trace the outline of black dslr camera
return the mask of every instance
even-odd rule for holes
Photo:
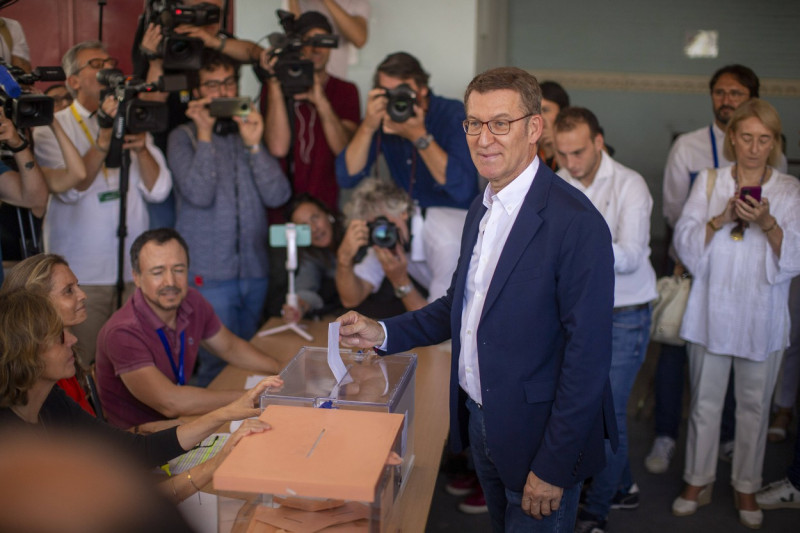
[[[202,39],[175,33],[174,28],[179,25],[184,24],[195,26],[204,26],[220,22],[221,16],[220,7],[206,2],[190,6],[180,4],[179,0],[150,0],[146,6],[145,17],[145,25],[153,23],[161,26],[163,38],[156,55],[163,58],[163,69],[168,70],[197,70],[201,68],[201,56],[204,46]]]
[[[370,246],[376,245],[388,249],[394,248],[399,239],[398,227],[386,217],[380,216],[367,224],[368,230],[368,243],[360,248],[353,259],[354,263],[358,263],[363,260]]]
[[[313,61],[301,58],[301,49],[305,46],[310,46],[324,48],[338,48],[338,36],[327,34],[318,34],[305,41],[295,28],[296,17],[290,12],[278,9],[277,14],[281,25],[286,33],[273,33],[269,35],[268,39],[273,50],[270,57],[279,57],[274,67],[275,75],[280,82],[283,93],[288,97],[309,91],[313,87],[314,77],[314,70]],[[257,64],[253,66],[256,74],[263,83],[271,75]]]
[[[392,121],[399,123],[406,122],[410,117],[415,116],[414,105],[416,101],[416,92],[407,84],[403,83],[392,89],[386,89],[385,95],[388,100],[386,108],[388,114]]]
[[[6,117],[10,119],[18,130],[51,124],[54,116],[54,102],[51,97],[44,95],[30,94],[24,91],[20,86],[31,85],[38,81],[62,81],[66,79],[62,67],[36,67],[31,73],[27,73],[18,67],[7,66],[0,58],[0,105]]]

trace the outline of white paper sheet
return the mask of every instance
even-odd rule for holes
[[[339,336],[340,322],[330,322],[328,330],[328,347],[327,360],[330,368],[335,377],[337,383],[340,383],[347,373],[347,369],[342,360],[339,348]]]

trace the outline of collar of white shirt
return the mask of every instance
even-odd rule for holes
[[[513,180],[507,185],[497,194],[493,192],[491,184],[487,186],[484,192],[483,205],[488,209],[497,201],[502,208],[510,215],[521,205],[534,179],[539,167],[539,158],[537,155],[530,164]]]

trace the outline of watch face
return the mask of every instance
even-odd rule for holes
[[[430,145],[431,138],[429,134],[425,136],[421,137],[414,142],[415,147],[419,150],[422,150],[426,148]]]

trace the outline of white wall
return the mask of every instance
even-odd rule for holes
[[[368,42],[359,52],[358,63],[350,66],[349,77],[358,87],[362,98],[362,114],[364,96],[371,87],[371,79],[376,66],[387,54],[398,51],[406,51],[417,57],[431,76],[430,85],[437,94],[461,100],[467,84],[475,74],[477,11],[477,0],[372,0]],[[236,36],[256,41],[279,28],[275,12],[281,5],[281,0],[237,0],[234,24]],[[243,82],[241,93],[257,97],[259,90],[256,79],[248,72]]]

